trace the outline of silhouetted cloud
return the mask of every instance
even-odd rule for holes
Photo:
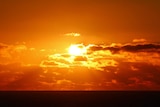
[[[145,51],[150,52],[156,51],[155,52],[157,51],[158,53],[160,51],[159,48],[160,50],[160,45],[158,44],[139,44],[134,46],[132,45],[126,45],[120,48],[123,49],[121,50],[132,52],[137,52],[141,51],[139,52],[143,51],[141,52],[147,52]]]
[[[130,45],[115,46],[104,46],[106,45],[102,46],[103,45],[100,46],[96,45],[98,46],[93,46],[89,47],[89,52],[92,51],[92,52],[96,51],[105,50],[109,50],[113,53],[116,53],[121,51],[134,52],[154,52],[152,51],[156,52],[159,52],[160,50],[160,44],[128,44]]]

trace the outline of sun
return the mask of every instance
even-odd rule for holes
[[[86,52],[86,51],[85,47],[81,44],[74,44],[76,45],[71,45],[68,50],[69,54],[73,56],[83,56]]]

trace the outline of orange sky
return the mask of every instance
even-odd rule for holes
[[[131,1],[115,0],[110,1],[104,0],[27,0],[0,0],[0,11],[1,15],[0,20],[0,90],[133,90],[160,90],[160,78],[159,80],[160,72],[160,26],[160,7],[157,0],[129,0]]]
[[[48,45],[52,45],[52,46],[56,45],[56,42],[62,42],[64,41],[61,37],[63,34],[71,32],[78,32],[83,35],[83,39],[79,40],[82,42],[102,42],[100,41],[109,42],[128,42],[136,38],[145,38],[154,41],[159,42],[159,38],[160,32],[159,33],[160,23],[160,11],[159,4],[157,0],[136,0],[124,1],[114,0],[110,1],[104,0],[59,0],[27,0],[23,1],[17,0],[11,1],[13,0],[1,0],[0,3],[1,17],[0,21],[1,25],[0,34],[1,37],[0,42],[8,43],[25,42],[31,45],[33,44],[37,46],[43,46],[47,47]]]

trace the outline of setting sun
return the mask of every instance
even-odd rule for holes
[[[86,53],[86,49],[82,46],[84,45],[71,45],[68,50],[69,54],[75,56],[81,56],[85,54]]]
[[[0,18],[0,90],[52,90],[56,91],[63,90],[131,90],[160,90],[160,29],[160,0],[131,0],[125,1],[121,0],[13,0],[0,0],[0,9],[2,18]]]

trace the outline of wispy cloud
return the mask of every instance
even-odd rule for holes
[[[139,39],[134,39],[133,42],[138,43],[143,43],[147,42],[147,40],[143,38]]]
[[[79,33],[72,33],[74,32],[65,34],[65,36],[70,36],[77,37],[82,35]]]

